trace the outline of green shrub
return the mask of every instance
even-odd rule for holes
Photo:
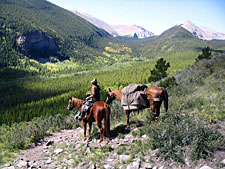
[[[168,61],[166,64],[166,60],[165,60],[162,58],[161,58],[157,61],[157,65],[156,63],[155,68],[150,71],[151,74],[149,78],[148,79],[149,82],[155,82],[167,76],[167,72],[166,72],[169,67],[170,67],[170,63]]]
[[[103,153],[110,152],[114,151],[112,150],[114,149],[110,146],[104,146],[106,147],[102,147],[101,150]]]
[[[212,54],[209,47],[208,46],[202,49],[202,53],[198,55],[197,59],[195,60],[198,61],[202,59],[211,59],[211,54]]]
[[[190,155],[194,161],[200,158],[205,158],[211,155],[214,150],[219,146],[223,146],[225,142],[224,137],[217,131],[207,127],[204,123],[200,122],[200,120],[196,119],[192,116],[182,113],[183,114],[177,113],[170,113],[166,115],[168,116],[162,119],[159,123],[155,123],[149,127],[147,132],[150,137],[152,136],[153,142],[153,149],[159,148],[158,155],[163,157],[165,160],[172,159],[178,162],[184,163],[183,155],[184,155],[186,146],[190,146],[191,151]]]
[[[47,135],[49,134],[49,130],[54,131],[62,129],[71,129],[75,124],[75,127],[77,127],[77,123],[74,119],[73,115],[71,114],[67,116],[60,115],[54,116],[48,116],[50,117],[44,119],[40,118],[36,118],[31,122],[22,122],[18,124],[14,124],[10,127],[6,125],[2,125],[0,128],[0,137],[1,147],[6,150],[7,149],[12,150],[23,149],[27,148],[30,144],[32,142],[38,142],[40,138],[42,138]]]
[[[121,145],[116,149],[116,153],[119,155],[125,153],[126,149],[126,147],[122,145]]]
[[[158,85],[159,86],[168,88],[173,86],[176,85],[177,85],[175,77],[170,77],[165,80],[161,81],[160,82]]]

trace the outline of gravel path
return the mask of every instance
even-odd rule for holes
[[[123,150],[119,153],[118,153],[120,149],[124,147],[128,147],[133,144],[139,141],[139,140],[143,142],[148,139],[148,135],[143,135],[140,137],[135,137],[128,131],[123,138],[115,137],[110,141],[105,137],[103,143],[98,143],[99,140],[94,139],[90,141],[83,141],[83,129],[80,127],[74,130],[63,130],[59,132],[54,133],[50,136],[46,137],[39,143],[35,145],[33,144],[29,149],[25,150],[21,150],[19,154],[12,164],[8,164],[4,165],[3,169],[26,168],[38,168],[51,169],[55,168],[62,169],[70,169],[75,168],[79,169],[92,168],[102,168],[111,169],[116,168],[125,169],[154,168],[152,169],[175,168],[188,168],[211,169],[218,168],[219,163],[221,164],[219,168],[225,168],[225,150],[220,150],[216,152],[212,158],[206,160],[202,159],[196,162],[193,162],[188,158],[185,159],[185,165],[178,164],[174,162],[167,162],[159,158],[157,158],[156,154],[157,150],[149,150],[142,158],[136,157],[130,160],[131,156],[128,154],[123,154]],[[220,126],[221,126],[220,131],[224,133],[225,124],[221,121]],[[138,131],[140,128],[135,128],[131,131]],[[113,149],[105,152],[103,151],[107,148]]]

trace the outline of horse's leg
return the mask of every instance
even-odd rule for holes
[[[160,108],[162,101],[158,102],[153,102],[151,105],[152,113],[153,111],[154,115],[153,120],[157,120],[155,119],[158,118],[160,113]]]
[[[89,130],[88,128],[89,134],[88,140],[89,139],[90,141],[91,137],[91,134],[92,122],[87,123],[89,124]]]
[[[159,117],[160,113],[160,107],[162,103],[162,101],[156,103],[156,108],[155,113],[156,111],[156,117]]]
[[[86,128],[87,122],[83,122],[85,121],[83,119],[82,121],[84,132],[84,142],[86,139]]]
[[[104,128],[103,130],[102,125],[100,121],[97,121],[97,126],[99,127],[100,131],[100,139],[99,143],[101,143],[103,140]]]
[[[150,104],[151,104],[151,109],[153,113],[153,122],[155,120],[156,114],[156,104],[153,100]]]
[[[127,127],[125,128],[130,129],[129,118],[130,111],[126,110],[125,113],[126,111],[126,115]]]

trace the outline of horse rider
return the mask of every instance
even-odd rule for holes
[[[97,79],[94,79],[90,82],[92,83],[91,92],[91,93],[86,96],[89,96],[85,99],[87,100],[92,99],[93,102],[99,101],[100,99],[100,88],[97,82]]]
[[[95,102],[100,100],[100,88],[98,84],[97,79],[94,78],[91,82],[92,83],[91,92],[92,93],[87,94],[86,101],[84,101],[83,106],[81,110],[81,118],[84,114],[86,118],[86,116],[88,113],[91,107],[94,103]]]

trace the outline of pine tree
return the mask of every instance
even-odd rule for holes
[[[197,59],[195,60],[197,61],[203,59],[211,59],[211,52],[209,46],[206,47],[202,49],[202,53],[198,55]]]
[[[160,58],[157,62],[157,64],[156,64],[154,69],[150,71],[151,74],[149,78],[148,79],[149,82],[155,82],[167,76],[167,72],[166,72],[169,67],[170,67],[170,63],[168,61],[166,64],[166,60],[165,60],[162,58]]]

